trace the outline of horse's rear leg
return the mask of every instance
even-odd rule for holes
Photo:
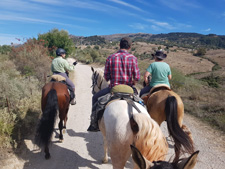
[[[66,115],[66,118],[64,120],[63,130],[63,134],[67,133],[66,132],[66,126],[68,118]]]
[[[45,154],[45,158],[46,160],[50,158],[51,156],[50,155],[48,146],[46,145],[44,150]]]
[[[60,133],[59,136],[59,141],[62,142],[63,140],[63,136],[62,132],[63,128],[63,122],[60,118],[60,121],[58,125]]]
[[[193,144],[194,144],[192,135],[190,131],[186,125],[182,125],[182,127],[181,127],[184,132],[188,135],[193,146]]]
[[[103,144],[104,148],[104,156],[102,160],[102,163],[108,163],[108,146],[106,136],[105,126],[104,123],[104,116],[101,120],[100,118],[99,124],[99,128],[102,133],[103,137],[103,142],[104,146]]]

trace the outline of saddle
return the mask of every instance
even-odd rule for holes
[[[160,90],[171,90],[171,89],[168,85],[164,84],[159,84],[151,88],[151,90],[147,93],[143,94],[141,97],[141,99],[143,99],[145,104],[146,104],[148,99],[150,96],[151,95],[156,92]]]
[[[59,82],[65,84],[67,86],[70,97],[70,102],[75,96],[75,95],[72,88],[66,83],[66,78],[60,75],[56,74],[55,74],[51,76],[51,80],[49,81],[55,82]]]
[[[127,85],[126,85],[120,84],[122,85],[117,85],[112,88],[110,93],[107,94],[103,96],[99,97],[98,101],[96,103],[93,107],[95,107],[96,112],[98,115],[98,119],[102,119],[101,118],[106,107],[111,103],[117,100],[126,100],[128,104],[128,105],[132,105],[133,107],[137,109],[138,113],[140,111],[136,106],[134,103],[135,102],[137,102],[143,106],[144,106],[143,100],[141,98],[134,94],[134,92],[133,88]]]

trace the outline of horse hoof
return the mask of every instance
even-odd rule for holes
[[[59,139],[59,142],[62,143],[63,141],[63,139]]]
[[[102,162],[103,164],[108,163],[108,159],[103,159]]]
[[[66,129],[64,128],[62,131],[63,135],[64,134],[66,133]]]
[[[49,157],[51,157],[49,153],[45,155],[45,159],[47,160],[51,158]]]

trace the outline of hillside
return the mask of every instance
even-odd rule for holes
[[[121,38],[122,37],[126,36],[130,37],[133,41],[138,42],[145,42],[163,45],[170,47],[174,46],[183,47],[187,48],[194,49],[201,47],[207,48],[210,49],[218,49],[220,48],[225,49],[225,36],[223,35],[217,35],[213,34],[205,35],[194,33],[186,33],[174,32],[176,33],[160,34],[152,34],[140,33],[118,34],[106,35],[96,36],[98,35],[86,37],[70,35],[71,39],[73,39],[74,43],[78,45],[82,44],[91,45],[100,45],[105,44],[111,42],[118,42]]]

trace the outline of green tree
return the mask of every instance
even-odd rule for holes
[[[195,56],[204,56],[206,53],[206,49],[204,48],[198,48],[196,54],[195,52]]]
[[[68,32],[64,30],[53,29],[48,32],[49,33],[39,34],[38,36],[38,40],[44,40],[46,43],[47,48],[48,46],[49,51],[52,56],[56,56],[55,52],[57,48],[62,48],[66,50],[67,54],[67,56],[71,54],[75,49],[74,44],[72,40],[69,36]]]

